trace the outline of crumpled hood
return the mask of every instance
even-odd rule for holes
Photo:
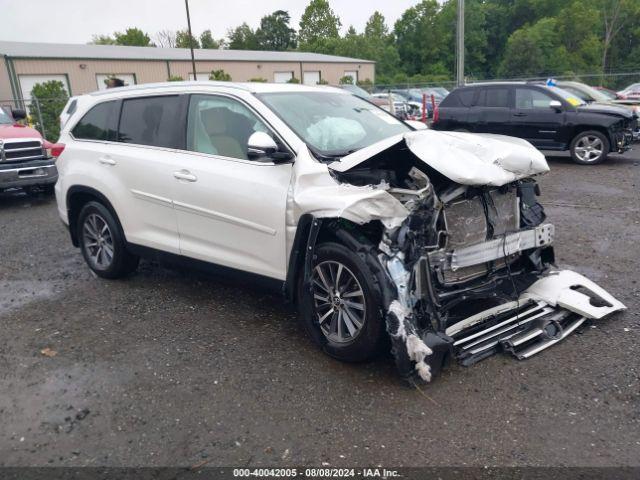
[[[376,155],[403,142],[414,155],[431,167],[454,182],[465,185],[483,185],[500,186],[527,177],[548,172],[549,167],[543,154],[525,140],[501,135],[423,130],[394,136],[376,143],[344,157],[340,160],[330,164],[329,168],[338,172],[345,172],[357,166]]]

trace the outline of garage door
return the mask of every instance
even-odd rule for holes
[[[289,71],[287,72],[275,72],[274,75],[274,82],[277,83],[287,83],[293,76],[293,72]]]
[[[134,85],[136,84],[135,78],[135,74],[123,74],[117,73],[119,74],[97,74],[96,77],[97,86],[98,90],[106,90],[106,85],[105,81],[109,78],[114,77],[120,79],[124,81],[125,86]]]
[[[320,81],[320,71],[305,71],[303,74],[303,83],[306,85],[317,85]]]
[[[344,73],[344,77],[351,77],[352,79],[352,84],[356,84],[358,79],[358,72],[356,71],[345,71]]]
[[[31,92],[33,88],[36,84],[40,84],[49,81],[54,80],[62,82],[67,93],[69,93],[68,81],[66,75],[18,75],[19,79],[20,87],[22,95],[25,100],[31,100]]]

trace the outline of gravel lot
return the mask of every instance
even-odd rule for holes
[[[585,168],[572,164],[566,156],[549,158],[552,172],[540,181],[549,219],[557,226],[556,254],[559,265],[577,270],[602,285],[627,305],[629,311],[598,323],[526,362],[498,355],[467,369],[454,365],[421,391],[403,385],[389,357],[364,365],[342,364],[327,357],[313,347],[280,297],[221,279],[144,262],[138,274],[125,281],[106,281],[92,277],[58,219],[53,198],[32,199],[21,194],[0,194],[0,425],[0,466],[35,465],[75,466],[208,465],[256,465],[409,466],[488,465],[589,466],[640,465],[640,284],[640,152],[613,157],[603,165]],[[46,347],[58,353],[50,358],[40,353]]]

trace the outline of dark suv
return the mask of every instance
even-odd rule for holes
[[[621,153],[629,149],[638,121],[636,115],[627,109],[605,105],[588,105],[574,95],[556,87],[518,82],[498,83],[469,85],[455,90],[442,101],[435,116],[433,128],[437,130],[447,130],[502,134],[526,139],[539,149],[550,150],[570,150],[572,158],[578,164],[595,164],[605,160],[610,151]]]

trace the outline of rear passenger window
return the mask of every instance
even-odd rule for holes
[[[466,89],[468,90],[463,90],[458,93],[459,102],[464,106],[468,107],[471,106],[475,95],[475,89]]]
[[[478,100],[477,105],[479,106],[497,108],[509,108],[509,90],[506,88],[490,88],[481,91]]]
[[[181,97],[174,95],[172,96],[162,96],[127,99],[123,101],[118,132],[118,142],[170,148],[182,148],[185,128],[184,124],[181,120]]]
[[[76,125],[72,130],[72,134],[76,139],[99,140],[115,141],[116,138],[118,101],[111,101],[98,104],[89,110]]]

